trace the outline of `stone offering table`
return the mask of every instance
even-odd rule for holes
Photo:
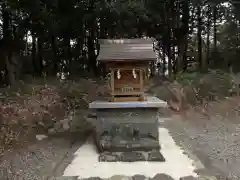
[[[99,161],[125,161],[129,162],[136,161],[165,161],[160,152],[160,148],[158,129],[158,109],[162,108],[167,106],[167,103],[155,97],[148,96],[145,101],[114,102],[100,101],[96,101],[89,104],[89,108],[94,112],[95,116],[90,119],[95,128],[95,137],[97,148],[100,154]]]

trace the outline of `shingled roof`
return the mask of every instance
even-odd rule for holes
[[[153,61],[157,59],[156,54],[153,50],[153,40],[151,39],[117,39],[113,40],[109,39],[100,39],[99,42],[100,46],[100,50],[99,55],[97,59],[99,61],[125,61],[138,60]]]

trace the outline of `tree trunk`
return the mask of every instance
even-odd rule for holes
[[[181,62],[182,60],[182,65],[183,71],[186,71],[187,69],[188,63],[187,65],[187,60],[188,44],[189,27],[190,12],[189,14],[190,10],[189,5],[189,0],[185,0],[187,1],[183,1],[183,17],[182,21],[183,25],[183,30],[184,34],[183,39],[183,45],[184,43],[183,48],[182,58]]]
[[[66,51],[64,52],[66,64],[63,66],[65,66],[64,69],[65,69],[64,72],[66,73],[70,72],[70,65],[72,62],[72,57],[71,46],[71,42],[70,42],[71,40],[68,34],[69,34],[68,32],[64,38],[64,44]]]
[[[179,36],[179,32],[181,28],[182,20],[181,22],[180,7],[181,5],[179,1],[177,1],[176,4],[176,8],[175,15],[173,14],[175,20],[171,23],[173,24],[172,26],[174,30],[174,38],[176,42],[175,41],[173,50],[174,54],[174,60],[175,64],[174,66],[175,75],[182,70],[183,59],[179,57],[180,51],[180,47],[183,42],[182,43],[182,38],[183,37]],[[175,55],[177,55],[177,59],[176,57]],[[182,34],[184,34],[183,32]],[[177,50],[175,49],[177,48]],[[176,45],[176,48],[175,47]]]
[[[2,5],[2,11],[3,27],[3,41],[5,65],[6,71],[6,75],[7,83],[10,85],[14,85],[16,82],[16,74],[13,72],[15,72],[14,65],[12,62],[12,49],[13,51],[12,42],[12,34],[10,25],[11,23],[10,13],[7,9],[7,3],[5,0]]]
[[[197,26],[198,30],[197,32],[198,46],[198,58],[199,68],[201,71],[203,67],[201,66],[203,66],[202,61],[202,22],[201,11],[201,7],[202,6],[198,5],[197,10],[197,22],[198,22]]]
[[[83,38],[79,37],[77,39],[76,48],[75,55],[75,59],[77,62],[82,55],[82,53],[83,47],[82,49],[83,45],[82,39]]]
[[[32,64],[34,69],[32,70],[34,70],[34,74],[37,73],[38,73],[39,69],[37,64],[36,55],[36,35],[35,37],[34,33],[32,33],[32,54],[31,52],[32,58]]]
[[[217,51],[217,27],[216,23],[217,19],[217,5],[215,5],[213,9],[213,20],[214,32],[214,36],[213,34],[214,38],[214,44],[213,42],[214,46],[213,44],[214,48],[214,53],[218,52]]]
[[[167,46],[167,50],[168,60],[168,72],[169,78],[172,78],[172,57],[171,46],[168,42]]]
[[[163,65],[162,72],[165,76],[166,70],[166,63],[167,65],[166,58],[166,47],[163,45],[162,49],[163,53]]]
[[[59,61],[57,53],[57,51],[56,38],[53,34],[51,41],[52,50],[53,58],[53,72],[55,76],[56,74],[59,70]]]
[[[174,74],[173,78],[175,78],[175,76],[177,73],[178,69],[177,68],[177,64],[176,53],[175,44],[173,44],[171,48],[172,56],[173,68],[172,66],[173,72],[173,76]]]
[[[92,34],[91,33],[88,37],[88,63],[89,71],[93,70],[92,71],[96,76],[97,72],[97,65],[95,52],[94,41]]]
[[[207,48],[206,57],[207,65],[209,65],[210,51],[210,37],[211,23],[211,7],[209,4],[208,8],[207,17],[208,18],[207,23]]]
[[[106,33],[107,35],[106,31],[105,22],[106,21],[104,16],[100,18],[100,38],[106,38]]]
[[[43,48],[42,50],[43,43],[41,37],[38,37],[37,41],[38,53],[37,62],[38,70],[38,74],[41,75],[42,75],[43,71]]]
[[[93,19],[88,22],[89,32],[89,34],[87,38],[88,55],[88,70],[93,72],[95,76],[96,75],[98,74],[97,63],[96,59],[97,57],[95,51],[96,47],[95,49],[95,44],[94,40],[96,39],[96,33],[97,29],[96,27],[96,23],[95,19]]]
[[[6,70],[8,78],[8,83],[13,86],[15,85],[16,81],[14,66],[12,62],[12,56],[10,53],[7,57],[6,55],[5,63],[6,61]]]

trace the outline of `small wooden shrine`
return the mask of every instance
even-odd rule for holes
[[[111,76],[110,80],[111,90],[111,101],[117,102],[118,101],[145,101],[144,92],[144,88],[145,82],[150,73],[151,73],[149,65],[158,58],[153,50],[153,39],[114,39],[116,40],[103,39],[99,40],[100,46],[100,52],[97,61],[101,63],[105,63],[106,67],[110,72]]]
[[[102,101],[98,100],[90,103],[89,108],[94,114],[87,119],[94,127],[94,138],[99,154],[99,162],[113,162],[120,161],[124,162],[147,161],[156,161],[163,162],[166,160],[160,152],[161,148],[159,140],[158,113],[159,108],[163,108],[167,107],[167,103],[157,98],[150,95],[144,95],[144,86],[148,76],[150,63],[154,62],[157,58],[155,53],[153,50],[153,41],[150,39],[133,39],[111,40],[102,39],[100,42],[100,53],[97,59],[99,63],[104,63],[111,74],[110,82],[111,88],[111,101]]]

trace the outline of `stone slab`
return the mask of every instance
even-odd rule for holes
[[[198,178],[191,176],[185,176],[187,177],[183,177],[178,180],[198,180]]]
[[[163,156],[160,151],[151,152],[137,151],[132,151],[130,152],[104,152],[99,155],[99,162],[136,162],[147,161],[152,162],[150,161],[159,162],[165,162],[165,158]]]
[[[118,153],[104,152],[103,154],[102,152],[99,156],[99,162],[118,162],[120,159],[120,157]]]
[[[160,150],[160,146],[158,140],[151,139],[147,138],[142,138],[139,140],[125,140],[121,138],[122,139],[117,140],[117,138],[113,140],[107,138],[101,137],[101,139],[97,140],[97,142],[96,144],[99,151],[100,152],[108,151],[109,152],[122,152],[141,151],[151,151],[155,149],[156,150]]]
[[[89,108],[92,109],[102,109],[127,108],[163,108],[167,107],[167,102],[164,101],[159,99],[159,98],[151,96],[147,96],[146,99],[148,100],[144,101],[137,101],[121,102],[117,102],[99,101],[95,101],[89,104]]]
[[[155,108],[137,108],[133,109],[99,109],[96,111],[95,112],[96,116],[95,120],[98,121],[102,121],[101,124],[106,122],[121,123],[158,123],[158,110]]]
[[[154,176],[151,180],[174,180],[172,177],[166,174],[162,173],[163,174],[158,174]]]
[[[128,176],[119,175],[115,175],[111,177],[110,176],[109,180],[132,180],[132,178]]]
[[[142,161],[146,161],[146,157],[145,157],[144,153],[138,152],[125,152],[120,155],[120,160],[118,161],[127,162],[133,162]]]
[[[89,177],[91,178],[80,179],[83,180],[104,180],[102,178],[98,177]]]
[[[77,176],[73,177],[75,176],[71,177],[66,177],[62,176],[60,177],[52,177],[47,179],[50,180],[78,180],[78,177]]]
[[[148,178],[147,177],[143,175],[138,174],[136,175],[135,175],[131,178],[134,180],[148,180]]]

